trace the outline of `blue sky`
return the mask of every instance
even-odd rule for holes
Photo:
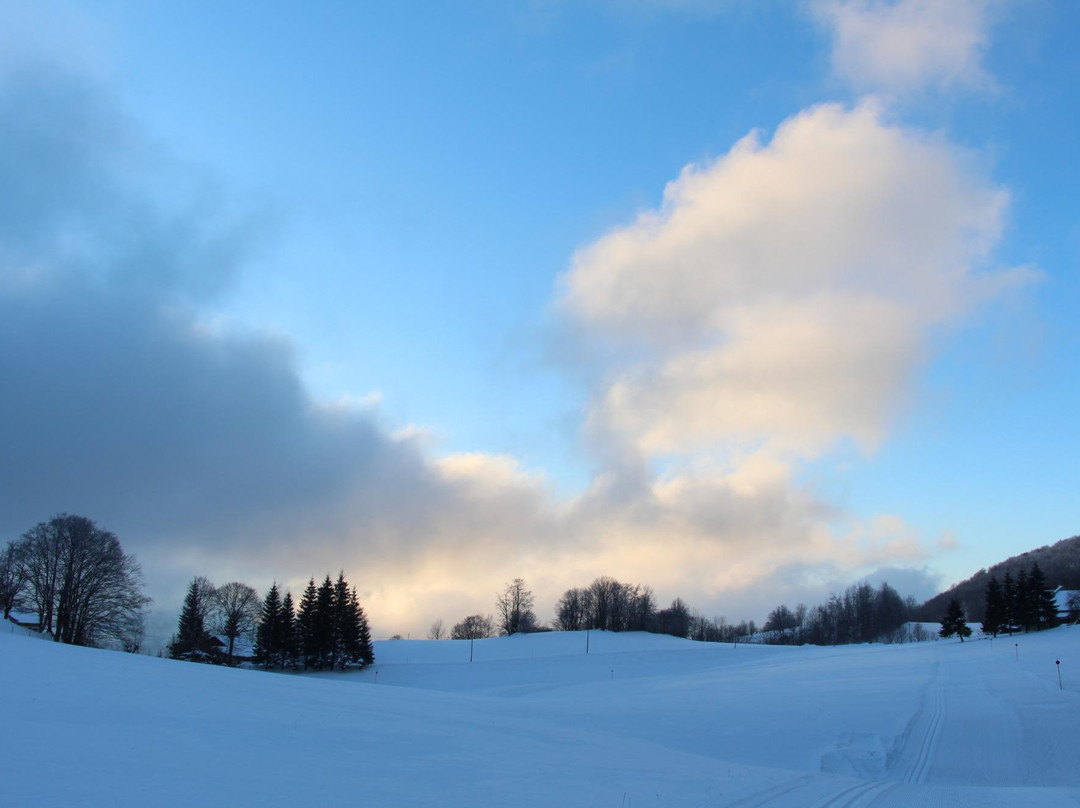
[[[779,601],[810,601],[875,572],[920,598],[1000,558],[1076,534],[1080,209],[1076,202],[1080,8],[1069,2],[813,0],[478,3],[6,3],[0,12],[0,100],[4,105],[0,262],[4,387],[23,391],[6,405],[5,455],[3,536],[12,537],[58,510],[84,512],[113,530],[139,555],[160,608],[174,608],[189,577],[296,582],[342,566],[365,593],[378,628],[404,631],[486,610],[502,582],[521,574],[536,588],[542,617],[561,592],[604,573],[653,586],[662,603],[679,594],[707,614],[758,618]]]

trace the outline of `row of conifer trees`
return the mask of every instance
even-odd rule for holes
[[[282,593],[274,582],[260,605],[256,590],[237,581],[217,588],[201,575],[191,582],[180,616],[177,632],[169,646],[170,655],[177,659],[233,665],[233,644],[240,637],[252,637],[254,641],[254,661],[265,668],[326,670],[367,665],[375,661],[369,624],[354,587],[350,587],[342,571],[334,583],[328,574],[320,586],[311,578],[298,604],[294,604],[291,592]]]
[[[1039,630],[1056,626],[1058,621],[1058,610],[1053,591],[1047,584],[1047,578],[1036,562],[1029,571],[1020,569],[1015,580],[1008,571],[1001,583],[993,576],[988,583],[986,591],[986,605],[982,628],[984,633],[993,635],[1023,631]]]
[[[290,591],[282,597],[275,582],[264,599],[255,648],[256,661],[267,668],[298,668],[318,670],[368,665],[375,661],[369,625],[364,611],[358,600],[355,588],[348,585],[342,572],[334,583],[328,574],[319,587],[311,578],[295,611]]]

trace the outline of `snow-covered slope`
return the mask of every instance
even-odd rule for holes
[[[1034,635],[980,642],[822,648],[703,645],[661,636],[589,633],[568,633],[486,640],[469,642],[396,641],[376,644],[377,665],[361,672],[300,676],[218,668],[63,646],[0,630],[0,677],[4,717],[0,740],[0,805],[300,805],[577,806],[1076,805],[1080,799],[1080,744],[1073,739],[1080,714],[1080,628],[1065,628]],[[1065,689],[1059,689],[1056,660],[1061,658]]]

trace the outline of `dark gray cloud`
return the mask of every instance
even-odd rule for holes
[[[229,222],[214,200],[213,183],[189,180],[146,145],[106,96],[93,86],[48,69],[18,72],[0,85],[0,379],[5,393],[0,398],[0,529],[9,536],[58,510],[82,511],[128,528],[143,543],[181,534],[219,547],[258,535],[280,538],[297,510],[326,519],[349,492],[376,475],[383,497],[393,488],[415,489],[428,473],[418,452],[391,439],[365,414],[316,406],[303,390],[289,343],[273,336],[216,331],[201,323],[193,301],[205,300],[233,279],[254,240],[266,236],[251,217]]]
[[[7,392],[0,403],[0,419],[5,426],[0,449],[9,460],[0,476],[6,517],[24,521],[59,508],[100,510],[145,529],[150,522],[186,531],[217,524],[215,532],[235,530],[229,515],[268,509],[295,499],[331,494],[349,482],[345,470],[379,451],[382,439],[372,425],[357,418],[334,419],[314,411],[299,384],[288,346],[265,337],[232,337],[202,333],[189,311],[103,290],[78,278],[68,278],[0,298],[0,372]]]
[[[876,586],[885,582],[905,596],[910,595],[920,602],[924,601],[942,591],[943,576],[927,567],[907,567],[889,566],[877,569],[865,578],[868,582]]]
[[[173,162],[147,142],[106,93],[93,84],[56,69],[40,66],[20,70],[0,82],[0,280],[25,280],[31,275],[79,276],[128,293],[157,298],[207,300],[228,286],[254,244],[268,235],[266,210],[229,219],[214,179]]]

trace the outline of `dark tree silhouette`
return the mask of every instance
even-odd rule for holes
[[[799,624],[795,614],[785,604],[781,604],[768,614],[763,630],[774,633],[779,639],[781,643],[795,643],[795,631]]]
[[[283,608],[279,590],[275,581],[263,601],[257,633],[255,652],[256,661],[267,669],[282,665],[282,653],[284,644],[282,612]]]
[[[556,630],[565,631],[577,631],[586,628],[586,622],[588,618],[589,608],[586,591],[579,588],[573,588],[564,593],[555,607],[555,613],[554,626]]]
[[[497,595],[496,610],[499,631],[508,636],[516,633],[527,633],[534,630],[537,624],[536,616],[533,611],[534,599],[533,593],[528,589],[523,579],[519,577],[507,584],[502,592]]]
[[[799,626],[798,641],[822,645],[830,645],[882,641],[888,642],[902,641],[905,637],[902,627],[909,618],[911,608],[891,586],[883,581],[877,590],[865,583],[850,587],[842,593],[831,595],[828,601],[804,612],[801,606],[791,613],[791,619]],[[792,636],[784,632],[780,638]]]
[[[281,667],[293,668],[298,666],[300,653],[300,642],[298,622],[296,618],[296,612],[291,592],[287,591],[282,601],[281,618]]]
[[[42,630],[51,634],[56,641],[79,645],[97,645],[115,641],[127,648],[139,645],[145,610],[150,601],[142,592],[142,572],[134,557],[124,553],[116,536],[83,516],[60,514],[49,521],[40,523],[26,532],[15,546],[14,554],[23,568],[30,602],[36,610]]]
[[[1017,591],[1016,584],[1010,571],[1005,571],[1002,588],[1002,595],[1004,610],[1004,621],[1003,629],[1010,634],[1019,624],[1019,615]]]
[[[371,664],[375,660],[367,617],[359,602],[355,588],[350,588],[342,571],[335,584],[327,574],[321,586],[315,588],[314,579],[310,580],[301,601],[296,621],[297,626],[296,635],[303,667],[321,670]],[[291,600],[287,594],[283,611],[290,614]],[[291,633],[283,629],[283,635],[287,637]]]
[[[1030,597],[1031,602],[1030,611],[1033,617],[1034,627],[1039,630],[1055,627],[1058,623],[1057,606],[1052,589],[1047,584],[1047,578],[1036,561],[1032,567],[1029,577]]]
[[[374,650],[369,625],[366,614],[358,599],[355,587],[350,590],[350,607],[355,613],[356,639],[350,650],[350,661],[362,665],[370,665],[374,663]]]
[[[945,615],[941,619],[940,637],[946,638],[957,635],[963,643],[965,638],[971,635],[971,630],[967,625],[962,605],[956,598],[949,602]]]
[[[0,609],[2,613],[3,619],[7,620],[14,609],[21,608],[23,596],[27,582],[27,572],[21,560],[18,547],[14,542],[10,542],[0,554]]]
[[[175,659],[203,662],[216,661],[218,656],[207,627],[214,596],[214,587],[208,579],[202,576],[196,576],[189,585],[179,620],[177,633],[170,645],[170,656]]]
[[[996,637],[1007,626],[1007,608],[1002,588],[996,577],[992,577],[987,585],[984,617],[982,623],[982,632]]]
[[[496,631],[495,623],[491,617],[480,615],[471,615],[455,625],[451,630],[450,638],[454,640],[472,640],[492,637]]]
[[[680,598],[675,598],[669,607],[656,613],[655,618],[655,630],[659,633],[668,634],[679,637],[686,637],[690,634],[691,613],[687,604]]]
[[[235,642],[239,637],[251,634],[255,627],[259,616],[259,603],[256,590],[249,585],[239,582],[229,582],[216,589],[213,597],[214,628],[218,634],[226,639],[226,664],[232,666]]]

